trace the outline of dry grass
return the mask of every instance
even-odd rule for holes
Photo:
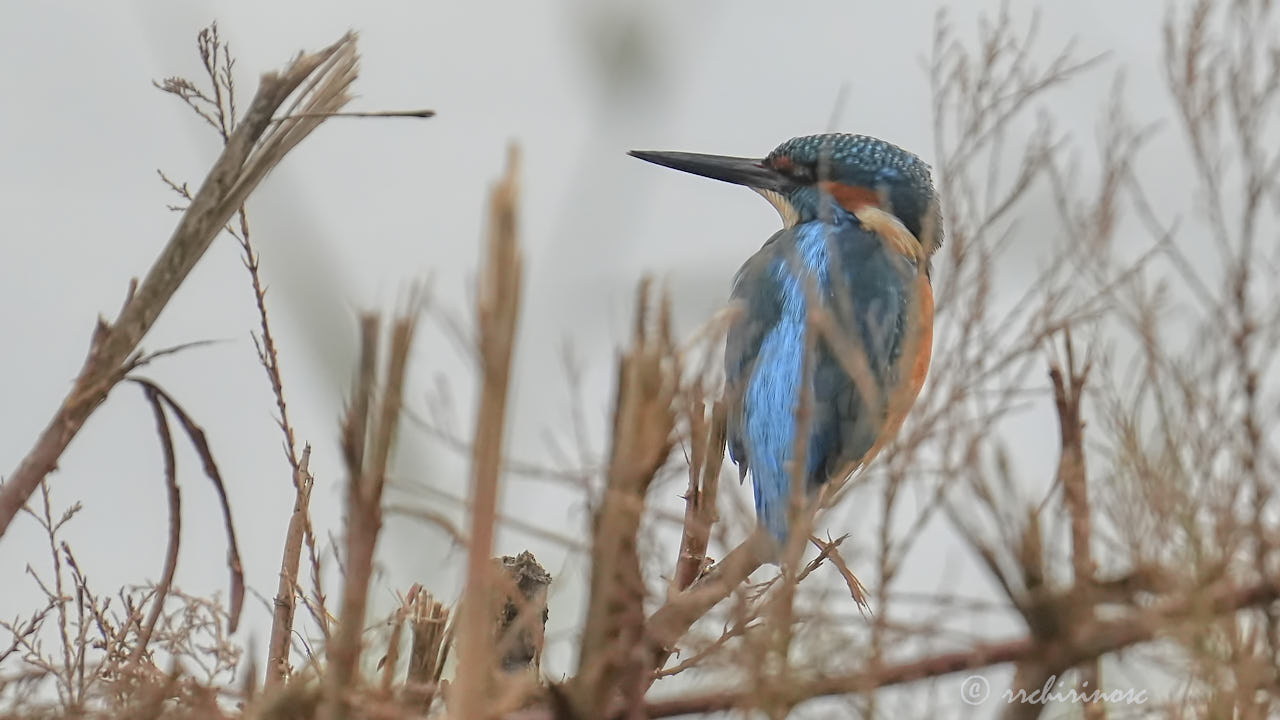
[[[310,446],[298,450],[244,202],[262,176],[311,130],[343,106],[357,66],[353,36],[267,77],[243,115],[237,113],[232,61],[213,27],[199,36],[208,88],[175,78],[161,83],[218,132],[226,147],[198,192],[165,178],[185,203],[176,233],[113,323],[101,322],[74,388],[0,492],[0,533],[24,510],[48,537],[47,569],[29,571],[47,601],[28,616],[0,624],[0,710],[16,717],[331,718],[656,718],[751,709],[780,718],[809,703],[850,715],[886,715],[903,696],[927,714],[963,712],[962,698],[932,692],[946,675],[1010,668],[1014,695],[1066,680],[1065,687],[1121,689],[1125,678],[1167,674],[1141,712],[1167,717],[1268,717],[1280,706],[1280,537],[1275,520],[1277,388],[1270,351],[1280,340],[1280,291],[1267,281],[1280,256],[1274,240],[1280,206],[1278,23],[1269,4],[1245,0],[1201,0],[1166,22],[1164,61],[1180,137],[1195,168],[1191,196],[1205,208],[1204,233],[1154,211],[1135,169],[1153,129],[1129,121],[1120,89],[1103,111],[1096,173],[1081,174],[1074,148],[1037,109],[1052,103],[1055,89],[1098,65],[1066,48],[1041,65],[1037,24],[1019,28],[1006,12],[983,23],[975,41],[964,40],[940,14],[930,63],[937,172],[947,240],[936,257],[937,334],[930,382],[896,443],[824,498],[824,512],[864,507],[857,534],[825,540],[798,533],[779,572],[759,572],[770,551],[757,533],[738,538],[721,516],[726,406],[696,349],[721,337],[725,316],[679,343],[664,294],[641,282],[631,343],[619,356],[608,459],[597,472],[542,468],[506,457],[503,432],[522,293],[517,154],[493,190],[477,293],[474,344],[480,387],[476,425],[467,438],[427,428],[471,461],[467,525],[459,529],[443,514],[388,505],[383,496],[402,417],[414,409],[405,392],[422,298],[416,292],[394,319],[361,316],[358,367],[339,435],[347,476],[339,610],[329,612],[310,512]],[[137,345],[214,236],[225,229],[240,241],[259,313],[255,342],[276,407],[295,505],[281,525],[283,548],[262,692],[231,637],[243,592],[233,551],[230,603],[185,595],[172,583],[181,533],[171,419],[198,450],[207,476],[220,487],[215,455],[197,424],[163,388],[129,374],[150,359]],[[142,387],[155,413],[172,524],[159,584],[98,595],[60,535],[80,507],[56,511],[47,476],[86,418],[126,376]],[[521,474],[572,482],[591,496],[590,543],[565,542],[590,562],[586,609],[577,626],[577,668],[564,678],[548,679],[541,670],[550,577],[531,555],[493,559],[502,483]],[[467,553],[465,593],[456,609],[415,584],[389,620],[385,645],[367,631],[369,590],[384,513],[393,510],[443,525]],[[905,588],[914,553],[941,529],[970,552],[990,580],[988,600],[943,590],[922,597]],[[1056,412],[1059,461],[1049,477],[1028,477],[1011,463],[1006,431],[1024,407],[1038,403]],[[1037,193],[1051,197],[1059,215],[1036,230],[1056,239],[1039,272],[1011,292],[1006,251],[1025,227],[1017,222]],[[673,478],[686,487],[684,513],[667,518],[654,509],[653,490]],[[1079,709],[1088,719],[1132,712],[1132,707],[1087,696]],[[810,342],[845,348],[830,318],[817,317]],[[1038,717],[1043,703],[1002,704],[1008,717]],[[305,656],[293,645],[304,633],[322,648]],[[1003,620],[1004,633],[975,634],[991,616]],[[1191,260],[1206,243],[1216,250],[1216,265]],[[294,616],[300,602],[314,621],[305,631]],[[675,544],[650,529],[678,525]],[[427,117],[427,110],[354,115]],[[299,580],[305,546],[311,583]],[[797,525],[810,519],[797,497]],[[376,675],[362,671],[379,654]]]

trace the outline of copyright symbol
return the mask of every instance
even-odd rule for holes
[[[961,686],[961,698],[963,702],[969,705],[974,706],[981,704],[988,698],[990,691],[989,682],[984,677],[977,675],[971,675],[964,680]]]

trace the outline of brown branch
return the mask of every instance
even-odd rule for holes
[[[1072,640],[1046,644],[1032,637],[978,646],[970,650],[948,653],[848,674],[795,683],[777,690],[786,693],[785,702],[790,705],[820,697],[856,693],[1009,663],[1035,659],[1048,667],[1067,667],[1149,640],[1179,624],[1204,623],[1207,619],[1251,607],[1261,606],[1280,600],[1280,586],[1265,582],[1242,589],[1224,584],[1201,596],[1189,596],[1130,618],[1093,624],[1078,628]],[[655,718],[724,711],[747,706],[757,693],[753,688],[723,691],[702,692],[644,704],[644,717]],[[544,716],[531,714],[513,717],[509,720],[540,720]],[[616,713],[615,720],[627,717]]]
[[[0,490],[0,537],[39,484],[55,468],[64,450],[112,389],[132,367],[131,358],[138,345],[218,233],[263,178],[293,148],[322,122],[324,118],[309,118],[272,125],[276,110],[308,79],[312,82],[298,102],[309,112],[335,112],[348,101],[347,89],[356,76],[355,36],[350,33],[326,49],[297,58],[283,73],[266,73],[249,108],[179,222],[174,233],[113,324],[100,319],[93,333],[88,355],[72,387],[37,440]]]
[[[719,476],[724,459],[727,423],[727,405],[722,401],[712,404],[710,424],[706,422],[705,403],[699,401],[692,404],[689,413],[691,454],[689,472],[689,487],[685,498],[686,510],[680,549],[672,584],[674,591],[682,591],[688,588],[706,568],[706,552],[712,527],[718,519],[716,504]]]
[[[650,667],[656,674],[667,662],[679,641],[699,618],[727,597],[764,563],[773,551],[773,540],[757,530],[729,553],[688,589],[668,599],[666,603],[651,615],[645,623],[645,641]]]
[[[522,259],[518,244],[518,150],[513,144],[509,149],[505,174],[491,191],[489,229],[477,290],[478,351],[482,380],[473,449],[471,495],[470,540],[466,586],[460,612],[460,663],[455,686],[458,718],[484,718],[493,670],[493,618],[489,610],[493,586],[491,558],[509,385],[522,282]]]
[[[1080,620],[1091,620],[1096,599],[1095,584],[1096,567],[1091,548],[1092,526],[1084,448],[1084,423],[1081,413],[1082,393],[1091,367],[1087,360],[1082,368],[1077,367],[1074,348],[1069,330],[1063,333],[1066,358],[1065,376],[1064,368],[1055,363],[1049,370],[1060,429],[1061,453],[1056,479],[1063,489],[1064,502],[1070,518],[1073,568],[1075,579],[1074,590],[1079,599],[1078,610],[1082,612]],[[1081,679],[1089,688],[1101,689],[1101,662],[1095,657],[1079,668]],[[1106,704],[1086,693],[1082,701],[1086,720],[1106,720]],[[1029,683],[1028,688],[1041,687],[1046,678],[1041,678],[1039,684]]]

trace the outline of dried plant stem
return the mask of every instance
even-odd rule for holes
[[[296,598],[299,592],[298,575],[302,548],[309,511],[309,502],[314,479],[309,470],[311,447],[306,445],[295,470],[294,481],[296,488],[295,505],[288,526],[277,592],[274,602],[274,614],[268,649],[266,684],[268,690],[278,686],[289,676],[289,651],[296,605]]]
[[[376,316],[367,315],[361,318],[361,362],[356,383],[356,394],[342,425],[345,454],[349,463],[354,457],[363,460],[361,465],[348,465],[346,553],[346,571],[338,629],[331,643],[324,693],[325,700],[320,717],[330,720],[347,717],[349,713],[349,694],[355,683],[375,551],[382,523],[382,498],[391,451],[398,431],[408,361],[418,316],[419,303],[415,292],[406,312],[398,316],[393,323],[382,393],[375,404],[372,397],[377,358],[378,326]],[[369,429],[367,433],[357,433],[353,428]],[[347,443],[360,443],[358,448]]]
[[[638,298],[632,346],[619,362],[609,465],[604,496],[593,520],[592,564],[587,614],[580,643],[578,673],[569,687],[569,699],[580,717],[599,717],[617,692],[626,706],[636,708],[650,683],[653,669],[646,665],[643,648],[645,583],[641,570],[637,537],[649,487],[671,450],[676,419],[674,400],[678,389],[679,365],[670,331],[670,307],[664,296],[654,329],[649,327],[649,283],[641,282]]]
[[[520,299],[522,264],[517,235],[518,169],[518,150],[512,145],[505,174],[491,192],[489,230],[477,291],[477,310],[482,381],[473,450],[473,456],[467,581],[459,618],[460,664],[456,682],[456,695],[451,696],[451,714],[468,720],[485,718],[490,683],[494,667],[493,651],[494,629],[490,606],[493,590],[491,555],[500,475],[508,389]]]
[[[1075,580],[1074,590],[1079,598],[1077,609],[1081,612],[1078,621],[1092,622],[1095,602],[1096,566],[1091,548],[1093,532],[1084,446],[1084,423],[1081,412],[1083,389],[1091,368],[1087,360],[1083,368],[1078,368],[1070,332],[1066,331],[1063,336],[1066,358],[1066,369],[1054,364],[1049,368],[1060,429],[1061,453],[1057,476],[1071,523],[1072,557]],[[1093,657],[1080,667],[1081,680],[1087,683],[1088,688],[1101,689],[1101,660]],[[1087,694],[1083,701],[1085,720],[1106,720],[1106,704]]]
[[[261,180],[296,145],[323,121],[323,116],[275,124],[271,119],[280,107],[303,83],[311,81],[298,103],[308,112],[330,113],[339,110],[348,100],[347,90],[356,75],[355,35],[349,34],[321,52],[299,56],[283,73],[265,74],[253,101],[179,222],[178,227],[142,282],[129,294],[115,323],[100,319],[92,336],[89,353],[68,395],[22,461],[0,489],[0,537],[42,479],[56,468],[60,456],[91,414],[137,361],[136,348],[212,241]]]
[[[228,612],[229,631],[234,632],[237,627],[243,604],[244,592],[243,568],[226,488],[204,431],[171,396],[151,380],[138,377],[129,377],[130,381],[142,387],[157,413],[157,422],[166,425],[161,431],[162,444],[167,445],[166,454],[171,452],[171,441],[162,409],[156,406],[162,403],[177,420],[201,460],[204,473],[213,485],[218,497],[228,545],[227,563],[230,574],[230,592]],[[171,491],[170,499],[172,512],[176,499],[176,484]],[[171,550],[176,566],[176,542]]]
[[[685,635],[693,624],[713,607],[726,598],[766,561],[772,551],[773,540],[758,530],[729,553],[688,589],[672,597],[648,618],[645,625],[645,637],[650,665],[655,674],[666,664],[681,637]]]
[[[181,510],[180,493],[176,476],[176,461],[172,437],[159,393],[153,388],[147,387],[144,392],[152,409],[162,449],[169,515],[169,532],[165,559],[161,577],[152,596],[152,605],[142,629],[130,655],[130,662],[136,663],[145,652],[160,616],[175,574],[181,535]]]
[[[716,504],[719,475],[724,459],[727,428],[727,405],[722,401],[713,404],[709,426],[707,421],[705,403],[695,402],[689,411],[691,453],[689,473],[689,487],[685,497],[686,511],[680,549],[672,585],[674,591],[682,591],[688,588],[705,569],[707,548],[711,529],[718,519]]]

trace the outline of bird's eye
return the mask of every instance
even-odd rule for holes
[[[813,169],[809,166],[805,165],[795,165],[790,168],[790,174],[793,179],[799,182],[806,183],[814,181]]]

